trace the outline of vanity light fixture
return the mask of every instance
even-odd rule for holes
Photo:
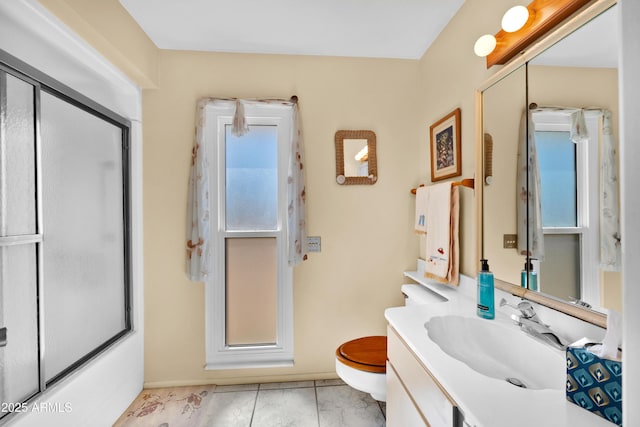
[[[529,16],[529,11],[526,6],[519,5],[511,8],[504,14],[501,23],[503,31],[511,33],[519,30],[527,23]],[[474,46],[474,52],[477,56],[484,57],[488,56],[495,49],[497,42],[496,37],[490,34],[486,34],[477,39]]]
[[[517,31],[523,27],[526,23],[529,17],[529,11],[526,6],[519,5],[511,8],[505,13],[502,19],[501,24],[503,30],[509,33]]]
[[[475,43],[474,48],[474,53],[478,56],[485,57],[491,53],[495,49],[496,45],[496,37],[490,34],[485,34],[479,38]]]

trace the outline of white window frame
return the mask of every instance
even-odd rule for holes
[[[602,113],[594,111],[585,111],[585,117],[589,139],[587,144],[576,144],[577,227],[543,227],[543,235],[560,234],[578,234],[580,243],[580,269],[581,279],[579,299],[587,302],[595,307],[600,307],[600,294],[599,245],[599,173],[589,173],[589,171],[598,171],[599,147],[601,139],[602,119]],[[546,131],[571,132],[571,115],[554,112],[536,112],[534,115],[535,131]],[[544,278],[539,276],[539,290],[544,292]],[[534,268],[539,271],[539,262],[534,262]]]
[[[287,252],[287,186],[290,138],[292,129],[293,110],[291,106],[266,103],[251,103],[244,106],[247,125],[276,125],[278,129],[278,217],[276,230],[226,231],[225,204],[226,171],[225,164],[225,126],[232,124],[235,107],[233,102],[219,102],[206,105],[205,113],[206,121],[204,133],[205,143],[210,156],[210,213],[215,219],[211,222],[212,274],[205,286],[206,312],[206,370],[277,367],[293,366],[293,268],[288,265]],[[226,345],[226,315],[225,238],[275,237],[277,250],[277,309],[276,342],[272,344],[230,346]]]

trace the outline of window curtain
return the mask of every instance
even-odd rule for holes
[[[192,151],[191,167],[189,181],[187,217],[187,241],[186,245],[187,255],[187,275],[191,281],[205,281],[211,272],[210,232],[209,189],[210,184],[209,175],[209,165],[207,151],[204,142],[204,130],[206,123],[205,108],[209,100],[203,99],[198,101],[196,109],[196,115],[195,136]]]
[[[288,171],[288,260],[289,266],[295,266],[307,259],[306,242],[307,238],[306,227],[306,196],[303,143],[303,137],[298,105],[296,96],[293,106],[292,129],[290,141],[290,151]]]
[[[306,247],[306,197],[303,140],[297,96],[293,96],[290,100],[263,99],[259,100],[204,98],[198,101],[196,112],[196,127],[194,143],[192,151],[192,161],[189,186],[187,233],[187,273],[191,281],[205,281],[211,272],[209,192],[209,163],[204,142],[205,114],[205,108],[209,103],[220,102],[235,102],[235,109],[232,132],[240,137],[249,131],[244,112],[244,105],[251,103],[273,103],[292,107],[292,122],[289,143],[289,156],[287,188],[287,207],[288,265],[293,266],[297,265],[307,258]]]
[[[533,120],[531,108],[522,114],[520,125],[518,144],[517,167],[517,240],[518,250],[521,255],[527,255],[540,261],[544,261],[544,238],[542,225],[540,173],[535,142]]]
[[[613,134],[610,111],[604,110],[601,148],[600,171],[600,266],[603,271],[621,271],[621,237],[619,219],[619,206],[616,152],[616,142]]]
[[[576,111],[571,114],[571,120],[570,137],[571,141],[577,144],[580,143],[588,143],[589,139],[585,116],[584,109],[579,109],[581,110]]]

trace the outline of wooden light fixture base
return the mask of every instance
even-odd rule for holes
[[[519,30],[512,33],[508,33],[502,30],[495,34],[497,43],[495,49],[486,57],[487,69],[494,65],[500,65],[504,64],[528,47],[531,44],[554,27],[592,1],[593,0],[534,0],[526,7],[529,11],[529,18],[526,24]]]

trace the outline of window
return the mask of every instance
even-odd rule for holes
[[[129,122],[4,53],[7,63],[0,62],[0,328],[7,341],[0,349],[0,401],[16,403],[28,401],[78,368],[128,332],[131,328],[129,306],[130,276],[129,209]],[[2,411],[0,419],[9,413]]]
[[[539,163],[541,186],[541,199],[545,254],[545,262],[535,267],[540,269],[539,286],[543,292],[549,292],[565,300],[580,299],[594,302],[597,306],[599,299],[599,286],[598,255],[594,249],[598,238],[598,177],[589,175],[588,170],[597,170],[600,119],[596,114],[586,116],[587,127],[590,137],[588,142],[575,144],[570,138],[570,115],[537,111],[534,115],[535,131],[535,140]],[[554,279],[553,286],[544,287],[545,277]],[[597,166],[589,165],[595,161]]]
[[[290,366],[293,362],[293,332],[292,269],[287,263],[287,177],[289,161],[289,142],[292,129],[292,107],[279,104],[251,104],[244,106],[248,132],[240,137],[231,133],[235,104],[223,102],[206,105],[205,142],[209,153],[211,188],[211,213],[216,218],[211,221],[213,272],[206,285],[207,369],[221,369],[251,367]]]

